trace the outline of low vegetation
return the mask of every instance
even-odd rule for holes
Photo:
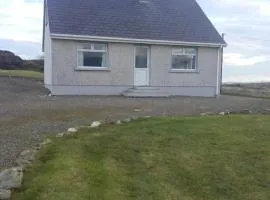
[[[270,83],[264,82],[266,83],[247,83],[229,84],[224,84],[222,87],[222,94],[228,95],[239,96],[255,97],[262,98],[270,98]]]
[[[212,116],[210,117],[201,117],[142,119],[131,123],[119,125],[107,125],[94,129],[82,129],[80,133],[55,140],[40,152],[36,161],[31,168],[27,169],[23,186],[13,196],[14,200],[26,199],[31,200],[112,200],[147,199],[162,200],[166,199],[197,200],[228,200],[266,200],[270,199],[270,127],[270,116],[226,116],[220,117]]]
[[[14,77],[30,78],[39,79],[37,80],[42,80],[43,78],[43,73],[35,71],[21,70],[0,70],[0,78],[1,76]]]

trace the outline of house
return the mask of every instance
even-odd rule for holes
[[[75,0],[45,0],[44,7],[44,31],[43,44],[45,64],[45,85],[53,95],[118,95],[122,94],[128,96],[171,96],[176,95],[214,97],[220,95],[220,86],[222,58],[222,49],[226,44],[225,42],[201,9],[196,0]]]

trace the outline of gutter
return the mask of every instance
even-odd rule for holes
[[[165,45],[176,45],[189,46],[208,47],[218,47],[218,48],[222,47],[226,47],[228,45],[225,43],[206,43],[188,42],[180,41],[160,40],[143,39],[127,38],[110,37],[92,36],[79,35],[61,34],[57,34],[51,33],[50,35],[52,39],[72,40],[89,41],[106,42],[125,43],[146,44]]]

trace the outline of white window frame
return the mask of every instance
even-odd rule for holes
[[[189,47],[180,47],[178,48],[174,48],[172,49],[171,60],[170,72],[188,72],[195,73],[199,72],[198,69],[198,50],[197,48]],[[173,68],[173,56],[176,55],[182,55],[195,56],[195,69],[177,69]],[[196,52],[194,53],[190,53],[189,50]]]
[[[90,42],[88,43],[81,43],[77,45],[77,65],[76,70],[101,70],[99,71],[106,70],[104,71],[109,70],[109,59],[108,48],[108,44],[106,43]],[[85,52],[91,52],[96,53],[94,52],[102,53],[106,53],[107,66],[80,66],[79,63],[80,63],[79,60],[80,57],[79,54]],[[102,50],[103,49],[99,50],[95,49],[94,46],[96,44],[101,44],[106,46],[106,48]],[[81,47],[84,45],[89,45],[90,47],[89,49],[85,49]]]

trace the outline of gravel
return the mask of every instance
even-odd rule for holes
[[[270,99],[251,98],[228,96],[222,96],[218,98],[199,98],[183,97],[161,98],[131,98],[121,97],[73,96],[47,96],[49,91],[44,88],[42,83],[38,81],[28,79],[0,77],[0,169],[10,167],[15,165],[15,160],[22,151],[34,146],[48,136],[67,130],[68,128],[83,125],[90,125],[94,121],[109,121],[139,116],[167,116],[190,115],[199,115],[200,113],[213,112],[217,113],[224,112],[228,110],[240,110],[247,109],[252,110],[252,113],[261,113],[270,108]]]

